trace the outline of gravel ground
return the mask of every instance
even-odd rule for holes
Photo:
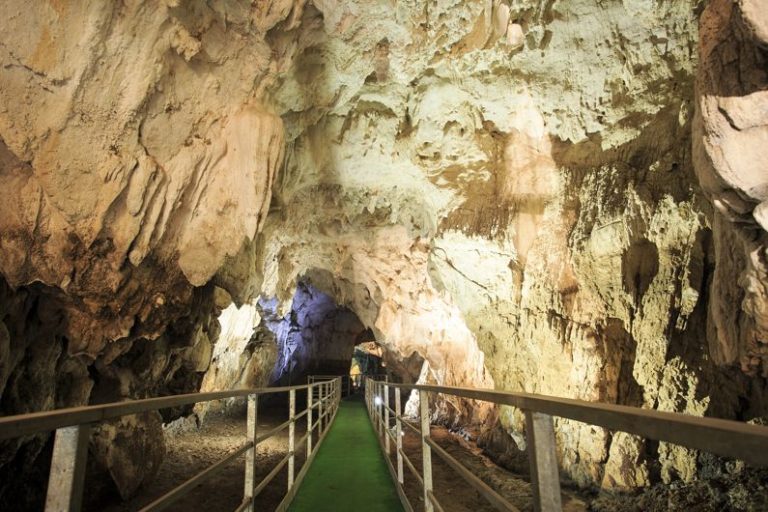
[[[482,454],[482,450],[474,444],[440,426],[432,426],[430,433],[434,441],[494,490],[523,512],[532,511],[533,507],[530,483],[525,479],[498,466]],[[461,475],[447,465],[437,454],[433,453],[432,457],[434,494],[446,512],[490,512],[496,510],[482,495],[469,486]],[[405,434],[403,441],[403,450],[418,471],[422,471],[420,438],[411,430],[403,427]],[[406,494],[414,509],[421,510],[423,506],[422,489],[408,468],[404,463],[404,475]],[[563,491],[563,512],[584,512],[588,510],[586,503],[579,497],[567,491]],[[390,459],[396,468],[396,461],[393,448]]]
[[[245,442],[246,421],[244,416],[209,415],[199,429],[191,421],[186,424],[175,424],[166,430],[167,455],[156,477],[141,489],[138,496],[126,502],[121,502],[119,496],[105,501],[102,497],[98,503],[87,503],[87,511],[126,512],[139,510],[176,486],[225,457]],[[233,511],[242,503],[245,457],[241,456],[221,470],[199,487],[167,509],[171,511]],[[259,444],[257,452],[257,474],[260,479],[266,476],[287,453],[288,433],[287,427],[279,434]],[[287,469],[283,469],[257,498],[258,509],[266,511],[274,510],[286,493]],[[260,410],[259,421],[259,430],[263,432],[275,427],[287,419],[285,415]],[[307,432],[303,418],[297,425],[296,438],[300,438]],[[297,474],[304,461],[303,451],[297,455],[296,466]]]

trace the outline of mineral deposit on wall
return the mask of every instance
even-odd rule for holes
[[[352,330],[369,329],[393,365],[432,382],[533,392],[703,415],[748,419],[766,415],[767,344],[766,181],[767,11],[759,0],[663,0],[403,0],[324,0],[112,2],[9,2],[0,5],[0,380],[0,411],[7,413],[149,395],[267,382],[271,365],[305,364],[319,353],[278,346],[258,323],[267,300],[275,323],[309,300],[292,303],[298,282],[308,282],[360,319]],[[563,473],[579,484],[621,488],[647,485],[658,474],[663,481],[694,479],[701,464],[693,452],[561,420],[556,429]],[[504,459],[526,444],[521,415],[512,409],[491,410],[457,402],[439,404],[439,421],[486,420],[485,446]],[[144,476],[115,466],[113,453],[97,447],[115,433],[107,430],[93,448],[125,494]],[[1,452],[4,473],[31,461],[44,443],[39,440]],[[137,418],[149,447],[159,418]]]

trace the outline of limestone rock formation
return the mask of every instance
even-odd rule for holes
[[[251,242],[267,217],[273,181],[281,164],[284,145],[282,121],[263,100],[264,89],[292,56],[293,36],[271,39],[268,34],[277,25],[287,30],[303,8],[290,2],[262,2],[256,6],[226,2],[8,2],[0,4],[0,211],[1,333],[0,410],[5,414],[197,390],[208,366],[218,327],[211,285],[205,285],[227,264],[237,269],[237,257]],[[42,437],[15,460],[16,443],[3,450],[4,474],[36,457],[42,447]],[[122,458],[108,455],[102,466],[109,467],[121,492],[135,489],[114,467]],[[226,281],[232,270],[221,278],[233,296],[241,296],[237,281]],[[157,437],[159,432],[149,423],[129,430]],[[157,464],[140,465],[151,474]]]
[[[62,291],[67,300],[69,353],[96,357],[110,341],[138,334],[157,336],[173,315],[174,303],[190,302],[191,287],[206,284],[222,266],[226,257],[236,255],[245,241],[253,239],[266,216],[273,180],[283,152],[282,121],[261,104],[261,90],[278,64],[272,60],[273,50],[265,41],[262,12],[227,9],[226,1],[210,7],[203,2],[182,6],[136,2],[124,4],[42,3],[33,11],[26,2],[3,2],[2,57],[4,68],[0,91],[3,229],[0,271],[13,288],[39,281]]]
[[[332,15],[323,10],[325,35],[297,57],[273,93],[287,131],[287,162],[275,188],[276,207],[258,241],[264,292],[288,302],[297,279],[304,275],[358,314],[383,346],[403,359],[415,352],[425,358],[434,382],[526,391],[703,415],[745,418],[767,414],[760,402],[767,386],[715,355],[717,333],[706,328],[710,298],[724,278],[740,273],[745,261],[724,256],[719,221],[699,188],[692,155],[699,2],[467,2],[375,4],[361,11],[354,2],[337,2]],[[695,478],[698,456],[679,447],[650,445],[641,440],[568,421],[557,421],[560,456],[566,474],[578,484],[624,488],[646,485],[657,473],[665,481]],[[525,446],[520,412],[503,409],[498,416],[509,443]],[[467,420],[464,404],[448,405],[450,421]],[[732,316],[740,314],[733,301],[722,302]]]
[[[37,3],[9,0],[0,5],[0,409],[4,414],[184,391],[265,384],[276,361],[278,370],[316,358],[326,315],[304,314],[319,295],[296,286],[306,281],[359,320],[328,328],[349,338],[369,328],[389,365],[406,377],[439,383],[523,391],[744,420],[768,415],[766,360],[766,158],[766,10],[759,0],[624,1],[442,0],[312,0]],[[695,478],[703,464],[721,464],[679,447],[655,444],[570,421],[557,420],[558,449],[564,475],[579,484],[623,488]],[[515,466],[526,438],[520,411],[451,401],[437,404],[439,422],[484,422],[486,447]],[[43,435],[1,447],[2,476],[29,465],[46,446]],[[94,445],[94,451],[125,494],[143,477],[109,464],[114,455]],[[311,342],[292,360],[294,329]],[[287,331],[272,338],[264,327],[286,323]],[[161,451],[146,443],[150,467]],[[185,411],[163,412],[169,420]]]
[[[269,386],[271,373],[277,358],[277,348],[275,336],[261,324],[261,318],[257,303],[247,303],[238,308],[236,304],[230,302],[229,297],[223,290],[217,289],[224,300],[219,304],[225,308],[217,319],[221,327],[221,331],[208,358],[211,366],[201,369],[206,372],[201,384],[201,391],[214,391],[230,389],[245,389]],[[216,411],[236,409],[244,405],[244,399],[229,399],[222,401],[200,403],[195,406],[196,412],[201,419],[212,410]]]
[[[768,376],[768,233],[768,160],[764,154],[768,138],[768,16],[768,6],[758,0],[746,0],[737,3],[717,0],[710,3],[702,15],[699,47],[700,63],[697,75],[697,115],[694,132],[694,145],[696,170],[703,189],[716,207],[715,233],[718,267],[715,273],[710,311],[710,337],[712,356],[721,364],[740,363],[745,372]],[[734,302],[740,304],[741,308],[733,308]]]
[[[261,300],[266,327],[275,335],[278,350],[277,359],[273,367],[270,383],[279,385],[306,384],[308,375],[342,375],[349,374],[354,348],[358,344],[370,340],[370,333],[354,313],[347,309],[338,306],[330,296],[314,288],[310,283],[299,282],[292,298],[290,311],[283,318],[277,310],[278,302],[274,300]]]

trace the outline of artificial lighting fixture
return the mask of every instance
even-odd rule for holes
[[[383,402],[380,396],[375,396],[374,399],[374,403],[377,407],[378,406],[382,405]]]

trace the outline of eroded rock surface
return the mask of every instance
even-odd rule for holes
[[[768,244],[768,160],[765,155],[768,133],[768,7],[759,0],[735,2],[717,0],[710,3],[702,14],[699,47],[700,64],[697,75],[697,114],[694,130],[695,167],[702,187],[715,206],[715,248],[719,265],[715,272],[709,320],[712,356],[721,364],[739,363],[746,373],[768,376],[768,266],[766,252]]]
[[[372,336],[369,331],[352,311],[336,304],[332,297],[318,290],[309,283],[299,282],[291,301],[290,311],[282,318],[277,310],[278,300],[262,300],[260,304],[264,312],[266,328],[274,333],[278,349],[277,360],[273,367],[270,383],[279,385],[306,384],[308,375],[349,375],[354,348],[358,343],[369,341]]]
[[[698,39],[699,2],[584,2],[462,2],[375,4],[363,10],[354,2],[335,2],[332,16],[321,6],[326,35],[299,56],[274,92],[287,131],[287,163],[276,184],[275,200],[280,210],[268,218],[260,244],[265,293],[288,301],[297,279],[308,273],[316,284],[355,311],[387,350],[404,358],[418,352],[428,362],[425,377],[434,382],[525,391],[702,415],[742,418],[764,415],[765,383],[715,355],[722,334],[738,345],[738,333],[706,329],[714,295],[727,277],[729,298],[739,295],[733,279],[746,267],[741,254],[722,250],[733,230],[720,227],[694,170],[692,120],[697,103],[693,92]],[[700,465],[695,453],[662,443],[658,448],[639,439],[568,421],[557,421],[559,448],[565,474],[579,484],[623,488],[694,478]],[[507,443],[522,449],[525,439],[520,411],[502,409],[497,415]],[[463,403],[440,409],[453,421],[469,418]],[[733,318],[740,316],[739,301],[718,300]],[[496,419],[482,410],[476,418]]]
[[[283,122],[263,99],[264,89],[292,56],[297,37],[270,37],[270,31],[280,24],[282,32],[299,22],[303,4],[283,1],[250,5],[228,2],[9,2],[0,5],[0,209],[1,339],[0,388],[3,414],[198,390],[211,358],[212,344],[218,335],[217,310],[209,282],[221,269],[223,286],[238,299],[248,284],[230,278],[239,270],[237,256],[252,242],[267,216],[274,178],[281,164],[284,147]],[[134,469],[152,472],[155,463],[115,469],[122,456],[115,456],[108,465],[121,491],[133,492],[136,479],[126,476]],[[3,470],[33,461],[39,449],[27,450]],[[149,423],[131,427],[138,435],[158,436]],[[2,456],[13,458],[15,444]]]
[[[305,279],[361,321],[344,333],[369,328],[394,368],[421,368],[421,379],[442,384],[508,389],[745,420],[766,415],[765,259],[766,23],[761,1],[684,1],[433,1],[274,0],[263,2],[44,3],[5,2],[0,9],[0,248],[0,403],[5,414],[73,404],[265,383],[274,360],[282,373],[294,353],[259,329],[258,297],[276,297],[272,322],[289,317],[297,283]],[[719,463],[678,447],[652,443],[569,421],[557,421],[558,448],[564,475],[579,484],[628,489],[661,482],[688,481]],[[526,443],[520,411],[450,401],[439,404],[437,419],[447,422],[485,421],[487,445],[513,463]],[[23,465],[43,449],[43,438],[12,443],[3,453],[4,471]],[[308,314],[297,326],[322,327]],[[319,354],[310,345],[302,362]]]

